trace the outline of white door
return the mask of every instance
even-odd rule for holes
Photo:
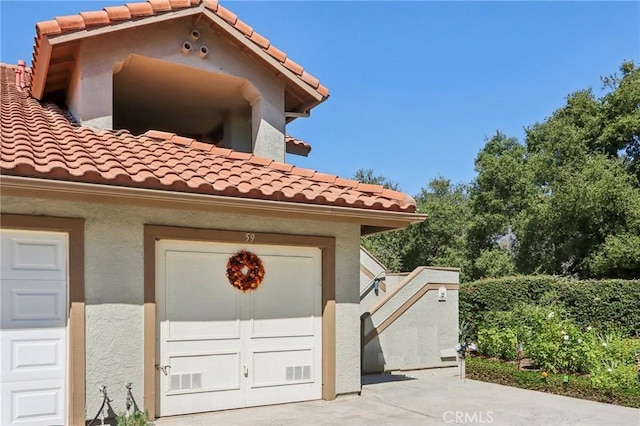
[[[1,312],[0,317],[0,369],[0,425],[66,425],[66,387],[67,291],[67,235],[63,233],[27,231],[1,230],[0,301]]]
[[[246,246],[218,243],[167,241],[157,242],[157,269],[156,292],[158,323],[158,351],[156,359],[161,369],[157,371],[159,415],[164,416],[314,399],[321,399],[321,252],[318,248],[280,247],[256,245]],[[243,248],[261,257],[265,271],[264,280],[257,290],[244,293],[230,285],[225,273],[228,259]]]

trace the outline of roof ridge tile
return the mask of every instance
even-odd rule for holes
[[[274,169],[279,171],[290,172],[295,166],[292,164],[283,163],[274,161],[270,164],[270,168]]]
[[[107,25],[110,23],[108,14],[104,9],[99,11],[94,11],[80,12],[80,16],[83,18],[85,27],[89,27],[103,25]]]
[[[314,176],[313,175],[317,172],[314,170],[304,168],[300,168],[296,166],[295,165],[291,171],[291,173],[301,176],[308,177]]]
[[[227,157],[229,156],[232,151],[231,149],[218,147],[215,147],[211,149],[210,153],[216,155]]]
[[[254,154],[237,151],[231,150],[231,151],[228,156],[228,158],[235,159],[244,160],[248,160],[254,156],[252,155]]]
[[[354,208],[415,213],[415,201],[408,195],[379,186],[366,184],[244,152],[239,152],[161,130],[150,130],[140,135],[133,135],[127,130],[100,130],[79,125],[70,121],[67,111],[21,94],[15,86],[15,68],[1,63],[0,68],[1,91],[0,144],[0,165],[2,174],[43,179],[58,179],[91,184],[105,184],[156,190],[168,190],[231,197],[244,197],[282,202],[306,203]]]
[[[272,159],[267,158],[259,156],[252,155],[250,159],[248,159],[249,162],[256,165],[264,166],[268,166],[274,162]]]
[[[218,6],[219,8],[219,4],[218,0],[204,0],[203,3],[203,4],[205,8],[210,10],[213,12],[217,12]]]
[[[122,5],[118,6],[108,6],[103,8],[106,13],[108,14],[110,21],[117,21],[128,20],[132,18],[129,7]]]
[[[177,135],[174,133],[156,130],[148,130],[148,131],[144,133],[144,135],[150,138],[162,140],[169,140],[175,136]]]
[[[209,143],[197,141],[198,140],[193,139],[192,141],[193,141],[190,145],[190,147],[198,150],[201,151],[209,153],[211,152],[215,145]]]
[[[185,137],[177,135],[174,134],[169,141],[179,145],[186,146],[191,146],[196,140],[192,138]]]
[[[192,6],[192,4],[190,0],[169,0],[170,4],[172,8],[188,8]]]
[[[236,29],[237,29],[245,35],[245,37],[250,38],[254,31],[252,27],[243,21],[239,19],[238,19],[235,25]]]
[[[382,185],[369,184],[365,183],[359,182],[356,188],[360,191],[372,193],[377,194],[381,194],[384,188]]]
[[[231,25],[234,26],[238,20],[238,19],[237,15],[232,12],[228,9],[222,6],[223,5],[218,5],[217,10],[215,13]]]
[[[330,174],[322,173],[316,171],[312,177],[311,178],[312,180],[320,182],[329,183],[335,183],[337,176],[335,175]]]
[[[62,32],[81,30],[85,28],[85,23],[83,17],[80,15],[66,15],[64,16],[60,16],[55,18]]]
[[[62,30],[57,20],[53,19],[54,20],[41,21],[36,23],[36,30],[39,35],[54,35],[62,33]]]
[[[154,12],[152,5],[147,1],[142,2],[125,3],[125,5],[128,9],[132,17],[153,16]]]
[[[161,12],[170,11],[171,9],[171,4],[169,0],[147,0],[150,5],[152,6],[154,13],[157,12]]]
[[[52,20],[35,23],[37,35],[33,54],[32,67],[35,71],[42,36],[52,36],[74,31],[90,29],[136,18],[151,17],[155,15],[180,9],[200,7],[211,11],[221,18],[236,30],[254,43],[303,82],[311,87],[325,99],[330,95],[327,87],[320,84],[319,80],[304,70],[304,68],[287,57],[286,53],[272,45],[269,40],[257,32],[230,10],[219,4],[217,0],[148,0],[144,2],[132,2],[114,6],[105,6],[102,11],[84,11],[74,15],[59,16]]]

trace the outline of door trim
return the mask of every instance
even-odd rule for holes
[[[313,236],[204,229],[151,225],[144,225],[144,355],[144,383],[143,404],[152,419],[156,417],[156,313],[155,280],[156,258],[155,242],[160,239],[166,239],[217,242],[227,242],[252,244],[314,247],[321,249],[322,269],[322,399],[333,400],[336,396],[336,373],[335,280],[335,238]]]
[[[68,334],[69,338],[66,350],[68,355],[67,410],[67,417],[70,425],[84,425],[86,420],[85,405],[86,401],[85,358],[86,351],[85,322],[84,265],[84,219],[46,216],[35,216],[16,214],[0,214],[1,228],[22,230],[63,232],[68,234],[68,248],[69,278],[68,287],[69,295],[68,318]]]

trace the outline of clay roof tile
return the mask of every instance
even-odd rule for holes
[[[299,65],[287,57],[286,53],[272,45],[268,39],[255,32],[252,27],[240,20],[233,12],[218,4],[217,0],[149,0],[145,2],[125,3],[125,5],[105,7],[103,11],[93,11],[81,12],[76,15],[62,16],[50,21],[43,21],[36,24],[37,34],[33,55],[33,70],[38,69],[37,65],[42,37],[80,30],[109,25],[113,23],[153,16],[162,13],[192,7],[203,7],[213,12],[250,40],[307,84],[314,89],[325,99],[329,96],[329,90],[324,86],[320,85],[319,80],[307,72]]]
[[[110,7],[104,7],[104,11],[108,14],[110,21],[118,21],[127,20],[131,19],[131,14],[129,8],[125,6],[114,6]]]
[[[69,113],[51,104],[43,104],[31,97],[19,93],[15,85],[15,68],[0,64],[0,104],[2,113],[0,121],[0,174],[43,179],[60,179],[92,184],[105,184],[156,190],[164,190],[277,201],[328,205],[364,209],[415,213],[415,203],[408,195],[384,189],[380,186],[362,184],[332,175],[277,162],[250,154],[217,147],[169,132],[150,130],[137,137],[126,131],[99,131],[69,122]]]
[[[53,19],[55,20],[43,21],[36,23],[36,28],[39,35],[54,35],[62,33],[62,30],[57,20]]]
[[[85,27],[89,27],[103,25],[107,25],[110,23],[109,16],[107,12],[103,10],[99,11],[95,11],[81,12],[80,15],[84,21]],[[147,2],[143,4],[148,4]]]
[[[172,9],[187,8],[192,6],[191,1],[189,0],[169,0]]]
[[[238,19],[235,25],[235,28],[239,30],[241,32],[247,37],[251,37],[253,33],[253,28],[244,22]]]
[[[72,31],[81,30],[85,28],[85,23],[83,17],[80,15],[70,15],[66,16],[60,16],[55,18],[60,28],[61,32],[68,32]]]
[[[217,0],[204,0],[204,7],[214,12],[216,12],[218,8],[219,4]]]
[[[250,38],[250,39],[260,47],[266,50],[270,45],[270,41],[266,38],[256,32],[253,32],[253,33]]]
[[[303,74],[304,68],[289,58],[286,58],[283,64],[284,66],[294,73],[299,76]]]
[[[129,10],[129,12],[132,17],[137,17],[150,16],[154,15],[154,10],[152,6],[149,2],[137,2],[133,3],[126,3],[125,5]]]
[[[219,4],[216,13],[219,16],[229,23],[229,24],[234,25],[238,19],[236,15],[232,12],[224,7],[220,5]]]
[[[171,4],[169,0],[148,0],[149,3],[152,7],[154,12],[161,12],[170,11],[171,9]]]
[[[280,62],[284,62],[285,61],[287,56],[284,52],[274,46],[274,45],[270,45],[266,52],[270,54],[273,57]]]

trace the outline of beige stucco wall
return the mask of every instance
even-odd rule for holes
[[[212,72],[246,79],[253,86],[246,100],[252,104],[253,113],[251,122],[255,154],[283,162],[285,158],[285,117],[284,113],[285,83],[220,35],[211,30],[204,22],[194,25],[192,16],[171,21],[151,24],[83,39],[80,46],[75,68],[70,82],[67,102],[69,109],[76,119],[86,125],[102,128],[112,128],[113,65],[121,62],[131,54],[141,55]],[[185,41],[191,42],[196,50],[201,44],[209,47],[209,53],[203,60],[194,52],[184,55],[180,49]],[[196,42],[190,39],[191,29],[198,29],[202,36]]]
[[[367,373],[397,370],[402,370],[437,367],[456,365],[455,352],[453,352],[454,358],[442,358],[442,350],[452,353],[457,342],[458,318],[458,290],[451,289],[447,290],[447,301],[438,301],[438,288],[429,290],[390,325],[366,345],[363,352],[363,371]],[[365,318],[364,331],[367,335],[374,326],[378,326],[390,316],[426,283],[443,283],[458,284],[459,272],[424,268],[414,279],[395,293],[387,293],[389,300],[376,311],[371,318]]]
[[[124,410],[125,383],[132,382],[134,395],[138,403],[142,404],[143,374],[143,225],[150,224],[189,227],[336,237],[336,388],[338,394],[358,392],[360,388],[359,301],[359,225],[302,220],[291,218],[281,219],[197,211],[186,211],[105,204],[44,200],[2,196],[1,211],[5,213],[70,217],[81,217],[85,219],[85,263],[87,416],[92,418],[100,404],[99,385],[106,385],[116,411]]]

